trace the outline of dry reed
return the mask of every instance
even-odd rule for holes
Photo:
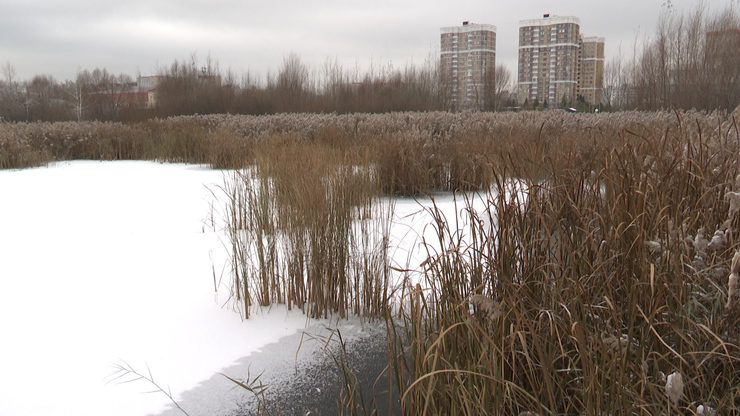
[[[399,113],[380,115],[195,116],[125,126],[98,123],[0,124],[0,163],[7,167],[65,158],[148,158],[242,168],[224,188],[229,200],[234,279],[233,294],[245,316],[252,305],[284,302],[314,316],[359,314],[384,317],[388,330],[388,372],[404,414],[699,414],[715,408],[721,415],[740,413],[740,308],[737,301],[738,206],[740,137],[737,122],[726,114],[676,113],[621,113],[596,115],[524,112],[515,114],[461,113]],[[458,194],[457,207],[465,221],[444,217],[437,206],[430,209],[437,236],[428,242],[421,285],[404,282],[396,303],[389,280],[387,245],[389,207],[380,203],[379,195],[417,195],[436,190],[480,191],[486,202],[484,209],[472,205],[473,195]]]
[[[513,143],[510,164],[498,164],[493,189],[488,193],[486,207],[476,209],[467,197],[458,209],[468,220],[458,223],[445,219],[436,207],[431,210],[438,237],[426,244],[430,248],[423,289],[406,288],[412,295],[402,306],[397,319],[388,314],[390,373],[402,394],[401,405],[405,414],[650,414],[695,413],[700,409],[716,409],[723,414],[739,414],[740,352],[738,309],[730,309],[726,280],[737,244],[738,217],[725,193],[736,190],[740,138],[732,122],[720,117],[688,120],[679,115],[663,129],[634,126],[619,132],[608,144],[587,142],[566,146],[547,151],[545,176],[525,182],[524,201],[506,187],[507,179],[532,157]],[[712,241],[702,236],[713,229]]]

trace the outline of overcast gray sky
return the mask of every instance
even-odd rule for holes
[[[194,53],[201,62],[209,55],[224,69],[230,69],[238,75],[248,72],[261,78],[268,70],[277,71],[287,53],[295,52],[312,68],[318,70],[327,59],[336,60],[347,69],[358,67],[362,73],[372,64],[377,67],[391,62],[396,67],[422,63],[431,56],[437,59],[440,27],[458,25],[464,20],[497,25],[497,62],[505,64],[515,75],[519,20],[537,18],[544,13],[579,16],[584,36],[605,36],[607,58],[616,54],[620,45],[623,54],[630,54],[634,41],[653,32],[660,12],[666,8],[667,0],[458,0],[315,0],[116,0],[0,0],[0,64],[8,61],[15,67],[17,79],[28,79],[36,74],[49,74],[60,80],[73,79],[79,69],[105,68],[114,73],[153,74],[176,59],[188,59]],[[703,3],[710,12],[732,5],[739,8],[740,0],[671,0],[673,12],[690,10]]]

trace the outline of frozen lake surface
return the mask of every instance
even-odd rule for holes
[[[302,354],[295,353],[303,330],[314,335],[327,335],[327,328],[339,327],[344,336],[362,345],[372,330],[355,321],[308,321],[300,311],[277,306],[259,311],[247,322],[228,307],[228,261],[225,237],[219,226],[222,201],[215,198],[229,173],[192,165],[129,161],[108,162],[74,161],[30,169],[0,171],[0,393],[0,415],[117,415],[138,416],[168,411],[170,401],[161,393],[145,394],[154,388],[144,381],[121,384],[111,380],[117,364],[126,363],[139,372],[149,373],[194,415],[225,412],[245,398],[217,372],[241,378],[246,367],[252,375],[267,370],[263,379],[277,381],[282,373],[295,382],[296,368],[310,368],[321,354],[304,345]],[[391,239],[391,256],[396,267],[416,267],[425,257],[418,240],[429,221],[415,199],[397,199]],[[440,196],[438,202],[454,216],[451,196]],[[287,362],[279,357],[299,357],[309,363]],[[202,412],[195,407],[210,397]]]
[[[165,409],[169,401],[161,394],[141,394],[153,388],[145,382],[122,384],[110,382],[115,364],[126,362],[141,373],[150,370],[156,381],[170,388],[175,397],[251,352],[305,328],[307,321],[300,311],[288,311],[278,306],[258,314],[259,318],[243,322],[236,313],[223,306],[227,295],[214,292],[214,264],[217,280],[221,275],[226,256],[221,235],[210,225],[213,199],[210,189],[223,184],[223,173],[197,166],[162,164],[147,162],[104,162],[80,161],[57,163],[48,167],[0,172],[0,370],[0,415],[144,415]]]

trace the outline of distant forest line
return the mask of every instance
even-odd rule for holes
[[[0,121],[63,121],[72,120],[131,121],[180,115],[229,113],[233,114],[318,113],[381,113],[397,111],[437,111],[450,109],[440,78],[439,59],[430,59],[424,64],[396,68],[390,64],[361,73],[357,69],[349,70],[329,60],[320,68],[310,68],[295,54],[289,54],[277,71],[263,79],[222,70],[217,62],[209,59],[202,63],[194,57],[174,63],[158,71],[156,88],[147,101],[146,91],[134,95],[136,80],[127,74],[113,74],[105,69],[81,70],[74,80],[58,81],[49,75],[37,75],[29,80],[17,80],[12,62],[3,65],[0,83]],[[700,6],[689,13],[680,14],[668,11],[661,15],[651,36],[633,46],[631,59],[614,58],[605,63],[601,111],[678,109],[717,110],[733,110],[740,99],[740,14],[731,7],[712,15]],[[495,75],[486,89],[486,111],[499,111],[518,108],[516,78],[502,65],[497,65]],[[593,109],[581,104],[584,111]],[[573,107],[579,103],[564,103]]]

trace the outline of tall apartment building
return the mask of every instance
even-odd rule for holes
[[[600,104],[603,81],[604,45],[603,38],[583,38],[580,31],[580,19],[572,16],[552,16],[545,14],[542,19],[520,20],[519,37],[519,60],[518,69],[519,99],[520,103],[538,104],[553,107],[563,104],[574,105],[579,95],[592,105]]]
[[[442,82],[448,107],[455,110],[472,109],[484,109],[493,93],[496,47],[496,27],[492,25],[463,22],[462,26],[446,27],[441,28],[441,70]]]
[[[575,17],[565,17],[545,15],[542,19],[521,20],[519,34],[519,63],[518,69],[519,99],[522,103],[526,102],[552,106],[558,105],[564,100],[568,103],[575,102],[578,89],[578,77],[580,61],[580,20]]]
[[[604,48],[605,40],[601,37],[584,37],[581,46],[581,68],[579,90],[578,94],[589,104],[594,106],[600,104],[602,100],[603,79],[604,71]]]

